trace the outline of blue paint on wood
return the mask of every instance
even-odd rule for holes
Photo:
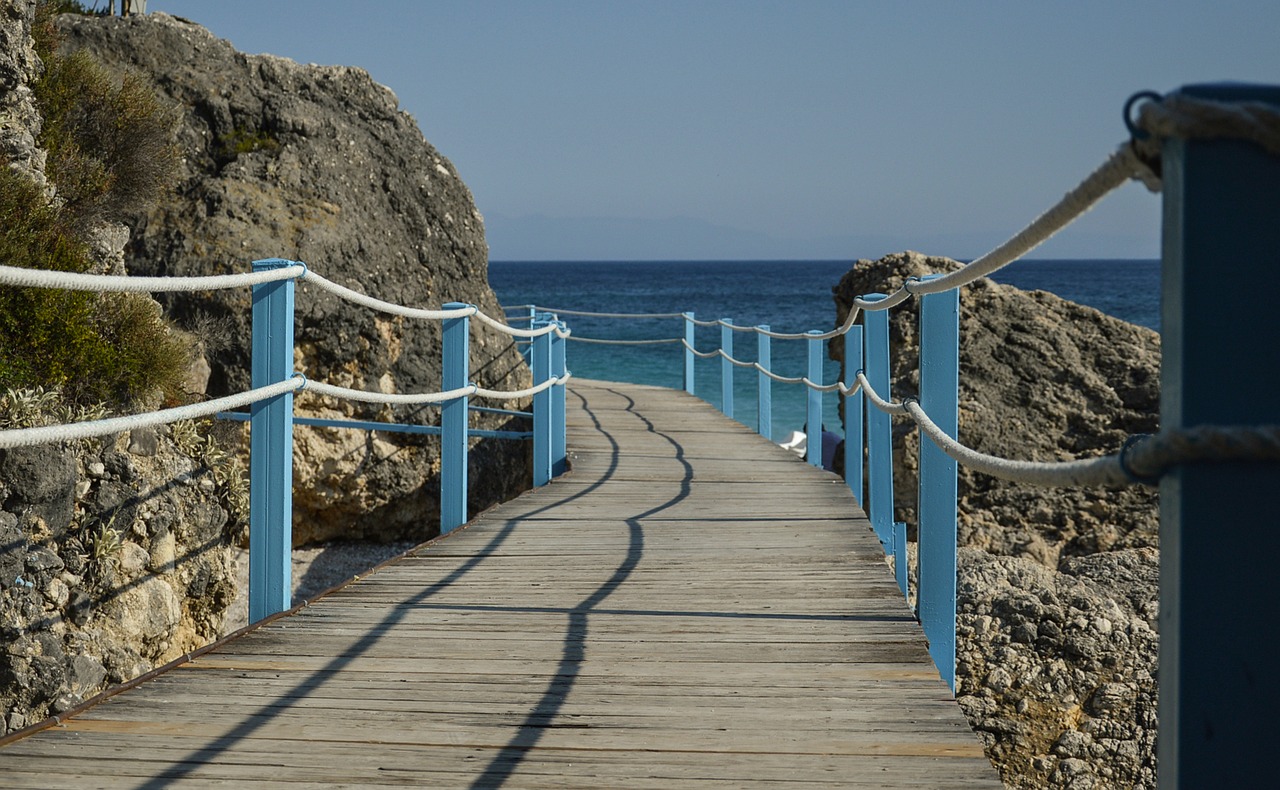
[[[823,428],[822,419],[822,392],[806,386],[807,392],[806,405],[806,432],[807,436],[806,459],[811,465],[822,467]],[[807,378],[815,384],[822,384],[822,353],[824,341],[811,337],[805,340],[807,347]],[[805,333],[811,335],[821,335],[819,331],[811,330]]]
[[[1274,666],[1280,640],[1270,625],[1276,605],[1275,563],[1280,554],[1280,530],[1275,529],[1275,492],[1280,481],[1280,463],[1189,463],[1167,473],[1160,484],[1161,586],[1160,624],[1159,785],[1163,788],[1274,786],[1275,712],[1280,709],[1280,675]],[[1229,139],[1183,141],[1167,140],[1163,154],[1162,429],[1219,424],[1280,423],[1280,327],[1271,283],[1280,271],[1280,159],[1253,144]],[[1185,86],[1183,94],[1225,102],[1255,101],[1280,107],[1280,87],[1233,84]],[[1224,293],[1221,303],[1204,301]],[[1243,550],[1222,552],[1225,544]]]
[[[727,357],[721,357],[721,392],[722,412],[728,417],[732,418],[734,414],[733,382],[734,376],[734,367]],[[721,334],[721,348],[725,355],[732,356],[733,352],[733,329],[723,324],[732,324],[732,319],[722,317]]]
[[[441,412],[441,471],[440,475],[441,533],[446,533],[466,523],[468,519],[467,501],[468,483],[468,398],[463,396],[444,402]],[[442,328],[442,389],[446,391],[469,385],[469,316],[444,320]],[[449,310],[470,307],[461,303],[447,303],[443,308]]]
[[[892,544],[893,500],[891,427],[890,416],[875,408],[868,399],[865,412],[868,453],[868,514],[873,527],[887,554]],[[890,389],[888,311],[863,312],[865,351],[865,375],[873,389],[884,398],[891,398]],[[864,297],[869,301],[877,301],[885,298],[885,294],[870,294]]]
[[[918,546],[918,611],[932,657],[941,675],[955,692],[956,556],[957,524],[957,463],[923,436],[920,443],[918,500],[919,527]],[[923,295],[920,300],[920,406],[943,431],[954,440],[958,432],[959,290],[953,289],[942,293]]]
[[[547,389],[533,395],[533,483],[535,487],[547,484],[552,476],[552,423],[553,419],[551,394]],[[533,338],[532,353],[532,366],[533,382],[535,386],[548,380],[551,374],[552,356],[550,335],[544,334]],[[532,324],[537,329],[550,323],[550,315],[540,313]]]
[[[696,348],[696,326],[693,322],[694,312],[684,312],[684,338],[687,345],[684,349],[683,384],[684,390],[690,394],[695,394],[695,357],[692,350]]]
[[[854,395],[844,397],[844,468],[845,480],[860,507],[864,505],[864,488],[863,459],[864,455],[863,408],[864,396],[860,389]],[[861,326],[851,326],[844,336],[845,387],[856,385],[856,373],[863,369],[863,331]]]
[[[291,608],[292,433],[293,394],[287,393],[251,405],[249,621],[256,622],[270,615]],[[251,380],[255,388],[284,381],[293,375],[294,327],[294,281],[290,279],[252,286],[252,347]],[[253,262],[253,271],[262,271],[297,265],[291,260],[267,259]]]
[[[909,554],[907,546],[906,522],[893,522],[893,555],[895,559],[895,579],[904,597],[909,599]]]
[[[771,388],[772,380],[764,373],[758,371],[758,431],[760,435],[772,441],[772,407]],[[764,369],[771,370],[771,338],[764,334],[757,334],[757,362]],[[758,325],[757,330],[769,331],[769,325]]]
[[[551,474],[558,477],[567,471],[566,398],[566,385],[562,383],[554,386],[551,390],[551,411],[553,420],[551,442]],[[566,339],[553,333],[551,343],[551,374],[562,379],[566,372]],[[565,326],[563,322],[557,322],[560,329],[564,330]]]

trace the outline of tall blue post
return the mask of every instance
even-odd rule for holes
[[[1276,563],[1280,548],[1275,499],[1280,462],[1188,463],[1170,470],[1161,480],[1159,783],[1160,788],[1263,787],[1275,784],[1274,739],[1280,696],[1275,619]],[[1280,422],[1280,332],[1272,284],[1280,270],[1280,158],[1249,142],[1223,138],[1208,140],[1168,139],[1163,148],[1162,378],[1161,425],[1163,431],[1217,424],[1254,425]],[[1187,86],[1181,94],[1228,103],[1260,102],[1280,111],[1280,87],[1229,84]],[[1225,277],[1230,295],[1222,305],[1204,302],[1223,291]],[[1244,550],[1222,559],[1223,539]]]
[[[566,385],[562,383],[554,386],[551,391],[552,432],[551,441],[551,472],[554,477],[564,474],[567,470],[566,399]],[[551,337],[551,375],[562,379],[566,373],[566,339],[553,333]],[[561,322],[556,322],[562,331],[566,326]]]
[[[291,608],[292,429],[293,417],[293,394],[289,392],[251,405],[249,621],[256,622],[272,614]],[[294,332],[294,280],[284,280],[252,286],[252,344],[251,383],[256,388],[284,381],[293,374]],[[262,271],[297,265],[291,260],[267,259],[253,262],[253,271]]]
[[[822,463],[823,428],[822,421],[822,392],[806,386],[807,394],[806,423],[807,442],[806,459],[810,464],[821,467]],[[823,383],[822,349],[823,344],[822,340],[811,337],[805,340],[807,347],[807,376],[810,381],[819,385]],[[811,330],[805,334],[818,336],[822,332]]]
[[[767,439],[772,440],[772,421],[771,380],[764,372],[758,372],[758,433]],[[771,339],[767,334],[757,333],[757,363],[766,370],[771,370]],[[769,331],[769,325],[758,325],[757,330]]]
[[[844,465],[846,482],[860,506],[865,504],[863,484],[863,402],[864,396],[860,388],[855,394],[844,397]],[[850,387],[856,383],[856,373],[863,369],[863,330],[861,326],[851,326],[844,336],[845,386]]]
[[[891,421],[889,415],[874,407],[867,398],[866,413],[869,517],[877,536],[888,554],[892,549],[893,497]],[[865,351],[865,375],[872,388],[882,397],[890,397],[888,310],[864,311],[863,316]],[[863,297],[869,301],[876,301],[885,298],[885,294],[871,294]]]
[[[727,357],[721,357],[721,373],[722,411],[726,417],[732,418],[734,414],[733,387],[734,367]],[[733,330],[725,324],[732,324],[732,319],[722,318],[721,333],[721,349],[726,356],[733,356]]]
[[[441,470],[440,474],[441,534],[446,533],[466,523],[468,519],[467,499],[468,483],[468,397],[462,396],[444,402],[441,413]],[[442,327],[442,389],[448,391],[469,385],[469,316],[444,320]],[[456,302],[443,305],[444,309],[464,309],[471,305]]]
[[[955,686],[956,560],[957,520],[957,463],[930,441],[922,436],[919,453],[918,521],[918,611],[921,624],[929,643],[929,651],[941,675],[954,692]],[[920,406],[947,435],[954,439],[958,432],[959,290],[953,289],[945,292],[925,295],[920,298]]]
[[[552,434],[553,410],[550,390],[544,390],[533,395],[533,436],[532,441],[533,463],[533,483],[535,487],[547,484],[552,476]],[[543,334],[533,338],[532,351],[532,372],[534,385],[547,381],[551,374],[552,361],[551,334]],[[533,323],[534,328],[541,328],[549,322],[551,316],[541,315]]]
[[[693,351],[695,347],[696,326],[693,322],[694,312],[684,312],[683,316],[684,326],[684,338],[686,345],[683,357],[684,362],[683,373],[683,386],[685,391],[690,394],[695,394],[695,357]]]

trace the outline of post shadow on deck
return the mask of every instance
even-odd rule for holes
[[[1273,786],[1276,721],[1280,705],[1280,676],[1274,664],[1280,643],[1274,627],[1276,565],[1280,550],[1275,493],[1280,476],[1280,462],[1187,463],[1168,472],[1160,482],[1161,598],[1160,613],[1159,786],[1165,788]],[[1259,425],[1276,422],[1280,398],[1280,323],[1276,319],[1275,283],[1280,271],[1280,158],[1255,144],[1236,139],[1170,139],[1163,146],[1161,427],[1167,431],[1203,425]],[[1227,103],[1260,102],[1280,111],[1280,87],[1234,84],[1183,86],[1182,95]],[[1226,296],[1221,309],[1210,309],[1202,300]],[[1239,549],[1223,556],[1224,545]]]

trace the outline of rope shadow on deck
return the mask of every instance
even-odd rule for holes
[[[501,787],[520,765],[528,751],[538,743],[557,717],[574,685],[585,656],[585,645],[589,630],[588,615],[628,578],[638,565],[643,555],[644,541],[643,519],[672,507],[690,496],[694,468],[684,457],[684,447],[669,436],[658,431],[650,420],[635,411],[635,400],[611,388],[607,392],[623,398],[627,401],[626,411],[643,421],[649,432],[660,436],[675,448],[677,461],[685,468],[679,493],[660,504],[625,520],[629,534],[628,553],[607,581],[569,612],[569,622],[558,669],[541,698],[521,724],[515,736],[494,757],[487,768],[470,786],[474,788]],[[575,391],[574,396],[578,398],[600,434],[609,441],[611,463],[608,471],[598,483],[611,477],[616,469],[620,453],[618,442],[604,427],[588,405],[585,396]]]
[[[396,625],[412,609],[461,579],[499,549],[525,517],[506,521],[498,532],[481,550],[444,578],[397,606],[350,649],[285,692],[262,706],[234,729],[186,755],[174,769],[167,770],[139,785],[139,790],[158,790],[169,787],[174,779],[182,779],[228,750],[292,707],[294,700],[301,699],[325,685],[329,678],[369,651],[389,628]],[[473,786],[479,787],[500,785],[520,763],[519,756],[537,742],[545,728],[539,721],[551,719],[562,706],[573,683],[577,662],[582,661],[582,645],[586,635],[586,612],[607,597],[630,573],[638,563],[643,546],[643,536],[639,521],[645,513],[629,521],[632,533],[628,555],[610,579],[574,610],[565,640],[565,648],[559,671],[553,678],[542,700],[521,726],[520,731],[492,762],[490,767]],[[597,427],[612,445],[609,465],[599,478],[582,490],[541,507],[527,515],[542,513],[588,495],[603,486],[616,472],[621,452],[617,443],[596,420]],[[687,474],[680,495],[656,510],[661,510],[687,496],[693,469],[684,461]],[[568,683],[560,680],[567,675]]]

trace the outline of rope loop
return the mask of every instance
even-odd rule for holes
[[[1133,469],[1131,450],[1151,437],[1150,434],[1139,433],[1129,436],[1122,445],[1118,453],[1118,464],[1125,477],[1132,483],[1150,486],[1158,486],[1161,474],[1147,475],[1141,474]]]
[[[1144,90],[1134,94],[1125,102],[1122,113],[1124,123],[1131,136],[1135,140],[1145,140],[1151,137],[1151,132],[1141,127],[1132,114],[1133,108],[1141,101],[1145,100],[1158,103],[1164,100],[1164,95],[1150,90]]]

